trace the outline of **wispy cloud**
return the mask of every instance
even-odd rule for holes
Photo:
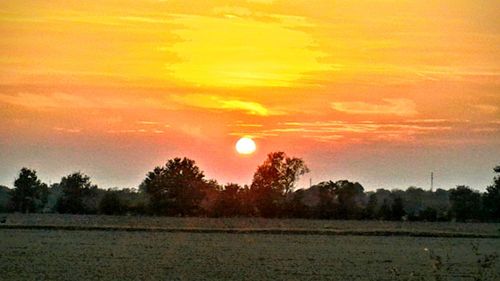
[[[303,79],[310,78],[309,73],[327,71],[333,69],[330,65],[321,61],[326,54],[318,50],[316,40],[301,29],[308,24],[304,17],[295,17],[286,15],[270,14],[258,14],[246,8],[238,7],[217,7],[212,10],[218,16],[181,15],[171,21],[184,28],[172,31],[182,40],[174,44],[164,46],[166,50],[176,55],[180,60],[168,65],[169,73],[174,79],[185,83],[211,87],[287,87],[303,83]]]
[[[499,107],[495,105],[483,104],[478,104],[480,105],[475,105],[473,106],[474,108],[475,109],[481,113],[488,114],[494,114],[499,112]]]
[[[264,126],[263,124],[246,123],[239,122],[235,124],[230,124],[227,126],[232,127],[253,127],[260,128]]]
[[[62,133],[77,134],[82,132],[82,129],[80,128],[70,128],[58,127],[54,127],[53,130],[57,132]]]
[[[146,125],[157,125],[160,123],[156,121],[150,121],[140,120],[142,121],[137,121],[137,124]]]
[[[161,134],[165,133],[165,130],[157,129],[120,129],[116,130],[108,130],[107,133],[112,134]]]
[[[172,98],[174,101],[184,105],[200,108],[220,110],[237,111],[241,111],[247,114],[252,115],[266,116],[273,115],[279,115],[284,113],[277,110],[270,109],[261,104],[257,102],[237,99],[235,98],[227,98],[220,96],[213,95],[193,94],[189,94],[187,95],[173,95]]]
[[[275,0],[246,0],[246,2],[252,3],[267,4],[271,4],[275,2]]]
[[[43,93],[21,92],[14,94],[4,94],[0,93],[0,102],[31,108],[42,109],[53,109],[84,108],[116,109],[139,108],[167,108],[166,104],[163,100],[158,98],[130,97],[125,97],[118,95],[93,95],[77,93],[73,94],[63,92]]]
[[[27,107],[46,108],[69,107],[91,107],[94,103],[80,96],[64,93],[58,92],[46,95],[44,94],[40,94],[24,92],[19,93],[14,95],[6,95],[0,94],[0,101],[3,102]]]
[[[407,99],[383,99],[383,103],[352,102],[332,102],[331,105],[333,109],[338,111],[343,112],[350,114],[361,114],[384,115],[411,116],[417,114],[415,102],[411,100]]]
[[[415,137],[428,135],[432,133],[441,133],[453,131],[454,127],[450,121],[443,121],[439,123],[429,122],[416,123],[417,120],[393,122],[384,122],[364,121],[356,122],[334,121],[302,122],[282,122],[273,126],[257,127],[248,127],[242,130],[231,132],[231,135],[255,135],[261,137],[273,137],[278,136],[299,137],[311,139],[322,142],[329,142],[346,141],[352,143],[361,142],[358,140],[364,140],[364,142],[393,140],[391,141],[406,141],[413,140]]]

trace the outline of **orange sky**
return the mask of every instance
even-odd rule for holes
[[[239,1],[152,1],[16,1],[0,1],[0,184],[10,185],[22,165],[36,168],[43,180],[55,182],[68,173],[79,170],[88,174],[102,187],[136,187],[150,169],[172,157],[185,156],[195,159],[208,176],[226,182],[250,183],[252,174],[268,152],[281,150],[304,159],[312,171],[300,184],[307,187],[310,177],[315,182],[330,179],[348,179],[361,182],[367,188],[404,188],[411,185],[429,187],[429,172],[436,171],[436,186],[446,188],[463,183],[482,190],[492,180],[492,169],[500,160],[500,2],[493,0],[457,0],[435,1],[389,0],[341,1],[326,0],[290,1],[255,0]],[[252,156],[238,156],[234,150],[235,140],[244,135],[255,137],[258,149]]]

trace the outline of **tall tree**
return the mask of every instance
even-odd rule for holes
[[[150,199],[150,208],[153,213],[163,215],[195,215],[199,213],[200,209],[200,203],[205,195],[205,191],[209,186],[205,180],[203,172],[196,166],[195,161],[185,157],[183,158],[175,158],[170,160],[162,167],[157,167],[152,171],[148,173],[146,179],[140,184],[140,190],[148,194]]]
[[[77,172],[62,178],[59,187],[62,191],[62,195],[57,201],[56,208],[59,213],[65,213],[80,214],[97,212],[97,205],[95,197],[96,197],[98,191],[97,186],[92,184],[88,175]]]
[[[14,183],[14,188],[12,196],[12,200],[14,205],[15,210],[23,213],[28,212],[33,212],[38,211],[42,209],[47,200],[48,189],[47,185],[41,182],[36,175],[36,171],[26,168],[22,168],[18,177]]]
[[[10,211],[12,211],[12,209],[8,207],[10,207],[12,206],[12,202],[11,200],[12,196],[12,192],[8,187],[1,185],[0,186],[0,213]]]
[[[402,219],[402,217],[406,214],[404,208],[404,206],[402,198],[398,196],[399,197],[394,198],[391,208],[391,219],[394,220],[398,221]]]
[[[258,188],[263,187],[275,190],[283,195],[293,190],[295,184],[299,178],[301,176],[310,171],[302,159],[293,157],[293,158],[288,157],[284,152],[275,152],[269,154],[263,164],[258,167],[253,177],[252,187]]]
[[[391,220],[392,218],[392,210],[391,205],[389,202],[389,198],[385,198],[381,206],[378,211],[377,217],[380,219],[387,220]]]
[[[500,221],[500,175],[494,176],[494,181],[492,185],[487,187],[486,191],[483,195],[483,199],[484,211],[485,215],[488,220]],[[496,166],[494,169],[495,173],[500,173],[500,166]]]
[[[317,200],[316,204],[313,209],[313,212],[316,218],[325,219],[330,219],[338,217],[338,202],[336,193],[337,185],[332,181],[324,181],[312,187],[308,190],[317,193]]]
[[[361,217],[362,213],[361,214],[362,209],[361,206],[364,195],[364,189],[361,184],[357,183],[350,182],[346,180],[336,181],[335,186],[336,186],[335,191],[339,205],[338,218],[345,219],[356,219]]]
[[[363,217],[366,219],[372,219],[376,218],[377,206],[378,202],[377,197],[375,193],[373,193],[369,195],[369,197],[368,202],[363,212]]]
[[[481,201],[481,197],[479,193],[471,189],[467,186],[457,186],[457,188],[450,190],[451,211],[453,215],[457,221],[465,221],[473,219],[480,219]]]
[[[306,218],[311,217],[312,213],[310,208],[304,203],[305,195],[306,194],[304,189],[299,189],[295,191],[294,190],[292,197],[292,198],[286,207],[286,213],[288,217],[302,218]]]
[[[302,159],[293,157],[293,158],[288,157],[284,152],[275,152],[269,154],[263,164],[259,166],[254,174],[251,188],[254,193],[255,201],[257,207],[262,216],[274,216],[278,215],[279,211],[283,206],[285,196],[292,191],[299,177],[310,171]]]

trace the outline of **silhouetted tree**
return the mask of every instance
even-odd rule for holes
[[[453,215],[457,221],[465,221],[473,219],[480,219],[481,203],[481,197],[479,193],[473,190],[466,186],[457,186],[457,188],[450,190],[451,211]]]
[[[97,186],[92,184],[89,177],[79,172],[77,172],[62,178],[58,186],[62,192],[62,196],[57,200],[56,208],[59,213],[65,213],[78,214],[93,213],[97,212],[97,201],[96,197],[98,192]]]
[[[437,210],[431,207],[427,207],[427,208],[420,212],[419,216],[419,220],[428,221],[432,222],[436,221],[438,217],[437,214]]]
[[[316,192],[318,200],[317,204],[313,208],[315,217],[321,219],[331,219],[336,218],[338,209],[338,204],[336,192],[337,185],[332,181],[322,182],[314,186],[309,189],[310,192]]]
[[[392,211],[390,202],[388,198],[385,198],[380,208],[379,209],[377,216],[379,219],[388,220],[392,219]]]
[[[203,172],[195,165],[195,161],[184,157],[184,158],[176,158],[169,160],[164,167],[157,167],[152,171],[148,173],[146,178],[140,186],[140,190],[149,195],[150,201],[150,209],[154,214],[165,215],[179,215],[186,216],[199,214],[200,208],[200,203],[204,197],[206,190],[209,186],[205,180]]]
[[[102,197],[99,202],[99,212],[105,214],[123,215],[124,214],[147,214],[146,201],[146,195],[137,191],[139,190],[127,188],[122,189],[112,188],[114,189],[109,189],[103,192]]]
[[[219,184],[216,180],[210,179],[205,183],[203,190],[203,197],[201,201],[199,206],[200,206],[199,210],[197,214],[199,216],[215,216],[214,211],[216,207],[217,202],[220,196],[221,191],[223,191],[223,186]]]
[[[18,177],[14,183],[14,189],[12,195],[12,201],[14,205],[14,210],[25,213],[28,212],[35,212],[41,210],[43,206],[47,200],[48,189],[46,184],[42,183],[38,178],[35,170],[31,170],[27,168],[22,168]]]
[[[293,158],[288,157],[284,152],[275,152],[269,154],[263,164],[259,166],[254,174],[252,186],[259,187],[267,187],[277,191],[282,194],[286,194],[293,190],[295,184],[301,175],[309,172],[309,170],[302,159],[293,157]]]
[[[0,185],[0,213],[5,212],[12,211],[11,208],[12,202],[11,200],[12,196],[12,192],[8,187]]]
[[[225,217],[238,216],[243,215],[240,194],[242,187],[235,183],[231,183],[224,186],[223,190],[220,191],[217,197],[214,207],[212,215],[218,217]]]
[[[288,203],[286,207],[285,213],[286,213],[288,217],[303,218],[308,218],[312,216],[311,210],[309,206],[307,206],[304,202],[304,198],[307,192],[303,189],[298,189],[300,190],[296,190],[293,194],[291,194],[292,198]]]
[[[99,203],[99,213],[109,215],[122,215],[126,213],[128,208],[125,202],[123,202],[119,195],[120,191],[111,190],[107,190],[109,191],[106,191],[103,197]]]
[[[292,191],[299,177],[310,171],[301,158],[290,158],[283,152],[275,152],[269,154],[264,163],[259,166],[254,174],[251,188],[255,198],[255,204],[262,216],[269,217],[279,215],[280,211],[284,206],[285,200],[285,195]]]
[[[397,197],[395,198],[394,199],[391,208],[391,218],[392,220],[396,220],[398,221],[402,219],[402,218],[405,214],[404,208],[403,201],[401,197]]]
[[[500,221],[500,175],[496,175],[494,179],[493,185],[486,187],[486,191],[483,195],[483,200],[484,212],[486,219],[494,221]],[[500,166],[496,166],[493,170],[497,173],[500,173]]]
[[[258,215],[258,211],[254,203],[254,195],[252,191],[248,185],[244,185],[242,189],[238,192],[241,205],[240,207],[242,215],[245,216],[256,216]]]
[[[366,219],[375,219],[377,215],[377,206],[378,202],[377,197],[375,193],[371,193],[369,197],[368,202],[363,212],[363,217]]]
[[[44,212],[46,213],[57,212],[57,205],[59,201],[59,199],[63,196],[63,192],[59,184],[60,183],[53,183],[49,188],[48,199],[43,211]]]
[[[346,180],[336,181],[334,191],[337,197],[339,208],[337,217],[341,219],[356,219],[361,218],[362,213],[362,209],[361,207],[364,194],[364,188],[357,182],[353,183]]]
[[[257,167],[251,186],[240,186],[236,184],[219,185],[216,180],[205,180],[203,173],[196,165],[194,161],[187,158],[177,158],[169,160],[163,167],[157,167],[147,174],[146,179],[141,183],[139,191],[131,189],[114,190],[101,190],[91,183],[89,177],[78,172],[62,178],[60,183],[54,184],[49,188],[38,179],[35,171],[23,167],[15,183],[13,190],[0,185],[0,212],[13,211],[30,212],[91,213],[99,213],[112,215],[133,214],[148,214],[193,216],[243,216],[288,217],[331,219],[371,219],[400,220],[404,217],[409,220],[442,221],[454,218],[459,221],[481,220],[500,221],[500,175],[495,176],[492,185],[487,187],[486,192],[480,193],[465,186],[460,186],[451,190],[438,189],[434,192],[411,186],[405,190],[394,189],[390,190],[379,189],[374,192],[365,193],[362,184],[345,180],[337,181],[325,181],[306,189],[293,190],[299,177],[309,171],[302,158],[288,158],[284,152],[269,153],[263,164]],[[500,173],[500,166],[496,166],[493,171]]]
[[[415,187],[410,187],[405,191],[400,191],[398,195],[404,200],[404,205],[406,214],[407,212],[409,220],[420,220],[420,214],[425,208],[425,202],[427,198],[427,192],[421,188]]]
[[[450,192],[447,190],[441,189],[437,189],[435,192],[431,193],[432,195],[428,202],[428,206],[437,210],[437,220],[440,221],[449,221],[450,219],[450,203],[449,196]]]

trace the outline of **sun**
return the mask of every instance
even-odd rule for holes
[[[256,145],[254,141],[251,138],[247,137],[243,137],[239,139],[236,144],[236,151],[240,154],[246,154],[244,155],[252,154],[256,149]]]

